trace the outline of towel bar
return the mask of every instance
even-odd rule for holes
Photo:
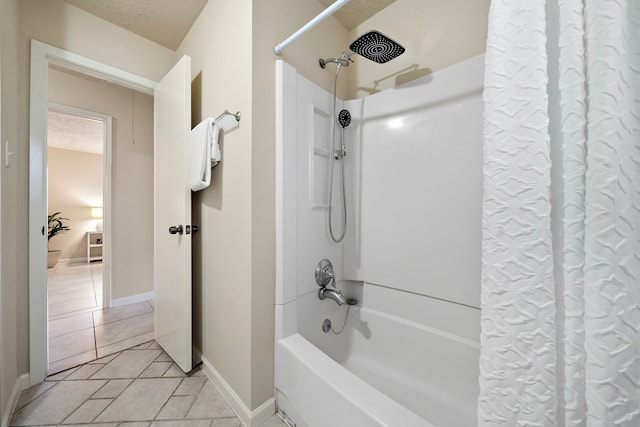
[[[227,110],[223,110],[225,111],[217,117],[216,117],[214,121],[217,122],[224,117],[228,115],[234,116],[237,122],[238,121],[239,122],[241,118],[241,114],[239,110],[235,113],[231,113],[231,112]]]

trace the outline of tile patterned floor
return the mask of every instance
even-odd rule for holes
[[[59,264],[54,268],[48,270],[49,350],[49,373],[55,373],[137,345],[153,339],[154,324],[153,301],[146,301],[102,310],[102,262],[93,262],[89,264]]]
[[[133,427],[177,426],[240,427],[241,423],[228,404],[201,370],[197,370],[188,377],[177,367],[154,340],[141,345],[91,362],[49,377],[41,384],[36,385],[22,392],[10,423],[11,426],[86,425],[108,427],[124,426]],[[285,423],[274,415],[261,427],[286,427]]]

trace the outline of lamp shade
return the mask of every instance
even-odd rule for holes
[[[94,219],[103,219],[103,208],[101,207],[91,207],[91,218]]]

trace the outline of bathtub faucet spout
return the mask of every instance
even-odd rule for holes
[[[343,305],[346,301],[345,297],[344,297],[340,291],[326,288],[327,287],[323,287],[319,289],[318,294],[320,300],[330,299],[336,302],[339,306]]]

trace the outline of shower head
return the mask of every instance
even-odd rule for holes
[[[400,45],[386,36],[377,31],[373,30],[361,36],[350,45],[350,49],[354,52],[370,60],[381,64],[389,61],[395,58],[405,52],[405,48]]]
[[[344,109],[339,112],[338,118],[339,124],[343,127],[341,128],[346,128],[351,122],[351,115],[349,111],[345,109]]]

